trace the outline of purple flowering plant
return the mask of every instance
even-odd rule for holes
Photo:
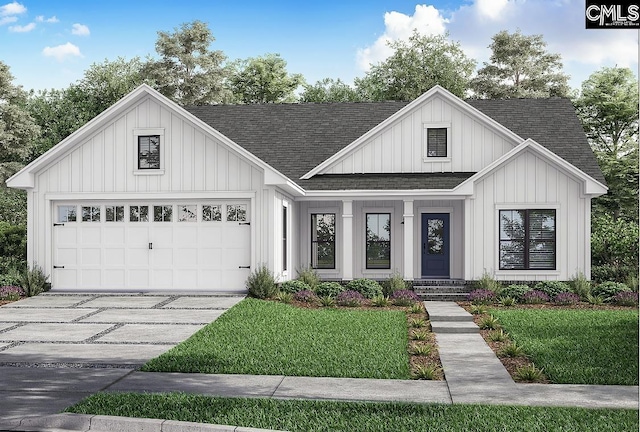
[[[621,291],[612,297],[612,303],[621,306],[637,306],[639,302],[639,293],[631,291]]]
[[[558,294],[554,297],[553,302],[557,305],[574,305],[579,304],[580,298],[577,294],[569,292],[563,292]]]
[[[365,298],[363,295],[356,291],[350,290],[346,290],[336,296],[336,304],[343,306],[355,307],[360,306],[364,302]]]
[[[309,290],[301,290],[294,294],[294,298],[295,300],[304,302],[308,303],[312,303],[318,300],[317,296],[313,291]]]
[[[496,295],[493,291],[484,289],[477,289],[472,291],[468,294],[468,298],[471,303],[478,305],[484,305],[492,303],[496,301]]]
[[[545,303],[550,301],[549,296],[543,292],[538,290],[533,290],[524,294],[522,298],[522,302],[526,304],[540,304]]]
[[[6,285],[0,287],[0,300],[14,301],[18,300],[25,295],[24,291],[21,287],[17,286]]]
[[[420,300],[414,291],[408,290],[396,290],[391,296],[392,303],[398,306],[409,306]]]

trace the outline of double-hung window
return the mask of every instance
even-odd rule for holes
[[[556,270],[556,209],[528,209],[526,210],[499,210],[499,261],[501,270]]]
[[[334,213],[325,213],[321,214],[311,214],[311,264],[312,268],[321,269],[334,269],[336,260],[335,247],[336,239],[335,230],[336,218]]]
[[[366,213],[366,269],[391,269],[391,217],[390,213]]]

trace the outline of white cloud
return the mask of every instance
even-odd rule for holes
[[[64,60],[69,57],[82,57],[82,55],[79,48],[71,43],[67,42],[66,44],[53,47],[45,47],[42,52],[43,55],[49,57],[53,57],[60,62]]]
[[[0,16],[10,16],[24,14],[28,9],[23,5],[15,1],[7,4],[0,6]]]
[[[373,44],[365,48],[358,50],[357,56],[358,64],[362,70],[368,70],[371,64],[377,63],[387,58],[392,52],[387,43],[398,40],[407,40],[411,35],[415,28],[420,34],[429,35],[440,35],[445,33],[447,21],[436,8],[430,5],[416,5],[415,10],[413,15],[407,15],[395,11],[384,13],[385,32]]]
[[[42,15],[40,15],[36,17],[36,21],[38,22],[55,23],[59,22],[59,21],[56,16],[53,16],[49,18],[46,18]]]
[[[34,22],[28,24],[23,26],[19,25],[11,26],[8,28],[10,32],[21,33],[26,33],[31,31],[35,29],[36,25]]]
[[[368,62],[381,61],[392,52],[384,47],[384,41],[406,37],[416,22],[429,23],[434,34],[443,34],[448,31],[452,41],[459,41],[466,54],[478,62],[477,67],[482,67],[484,62],[489,62],[491,37],[503,29],[512,33],[519,30],[525,35],[541,34],[550,53],[559,53],[562,57],[565,73],[571,75],[570,86],[577,87],[592,73],[604,66],[630,67],[636,74],[638,66],[638,30],[585,30],[584,2],[579,0],[475,0],[463,4],[453,11],[438,10],[432,6],[418,5],[413,17],[393,12],[385,14],[385,33],[367,48],[358,51],[358,67],[367,71]]]
[[[19,19],[17,17],[13,16],[7,16],[5,17],[1,17],[0,20],[0,26],[3,25],[5,25],[9,23],[15,22]]]
[[[75,22],[72,27],[71,33],[75,35],[82,36],[86,36],[90,35],[90,31],[88,27],[88,26],[82,24],[76,23]]]

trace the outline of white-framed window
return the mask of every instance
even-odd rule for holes
[[[283,204],[282,211],[282,269],[285,273],[288,269],[287,263],[288,259],[288,206]]]
[[[165,144],[165,136],[163,128],[136,128],[133,132],[133,157],[134,175],[159,175],[164,174],[165,151],[167,147]]]
[[[548,209],[499,209],[499,270],[556,270],[557,266],[556,259],[557,253],[556,244],[556,210],[552,208]]]
[[[391,269],[391,213],[371,213],[367,212],[365,220],[366,231],[365,235],[366,239],[365,249],[366,251],[366,269]]]
[[[336,269],[336,213],[311,213],[311,267],[317,269]]]
[[[130,222],[149,222],[149,207],[145,205],[137,206],[132,205],[129,208],[130,219],[129,217]]]
[[[246,222],[247,218],[247,205],[243,204],[231,204],[226,206],[227,208],[227,221],[230,222],[234,221],[241,222]]]
[[[82,222],[100,222],[100,206],[82,206],[81,211],[82,209]]]
[[[451,124],[446,122],[440,123],[423,123],[423,162],[442,161],[450,161],[451,155]]]
[[[197,205],[178,205],[178,222],[197,222]]]
[[[173,205],[153,205],[153,222],[171,222],[173,217]]]
[[[118,206],[106,205],[105,208],[105,218],[106,222],[124,222],[124,206]]]
[[[67,222],[77,222],[77,206],[73,205],[61,205],[57,207],[58,211],[58,222],[62,223]]]
[[[202,205],[202,221],[209,222],[218,222],[222,221],[222,216],[221,205]]]

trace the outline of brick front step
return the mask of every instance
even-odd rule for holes
[[[451,301],[455,302],[460,301],[466,301],[468,298],[468,293],[417,293],[417,294],[421,301]]]

